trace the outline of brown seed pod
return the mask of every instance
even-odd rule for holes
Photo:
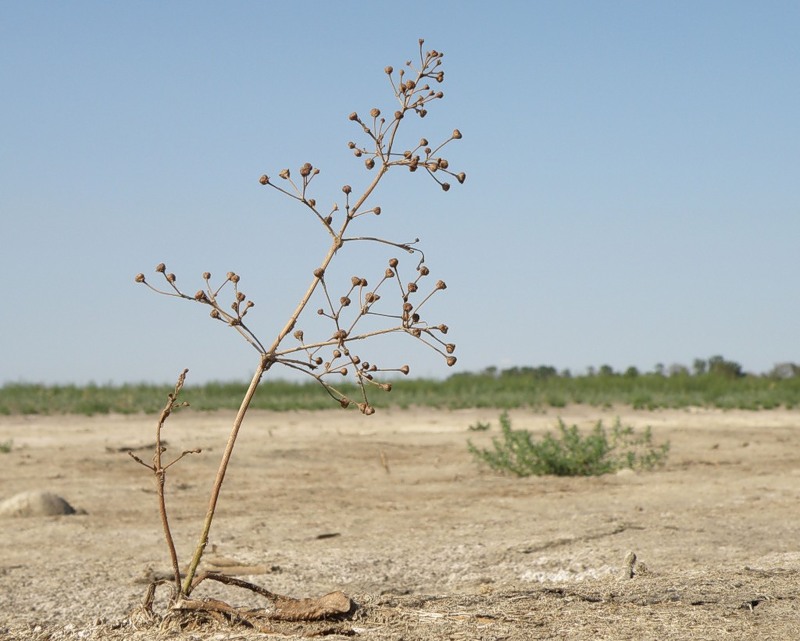
[[[399,262],[397,258],[391,258],[389,261],[389,263],[390,267],[395,268],[396,268]]]
[[[161,273],[165,273],[166,268],[164,263],[160,263],[156,266],[155,271]]]
[[[386,66],[384,70],[384,72],[388,75],[392,74],[393,72],[393,67],[391,66]]]
[[[448,358],[447,356],[446,362],[449,367],[451,367],[456,364],[457,360],[457,358],[453,356],[449,356]]]
[[[439,280],[436,284],[436,289],[439,290],[443,290],[447,288],[446,284],[443,280]]]
[[[304,333],[302,330],[298,330],[294,332],[293,336],[298,340],[302,342],[303,341]]]
[[[451,343],[445,346],[446,351],[448,354],[452,354],[455,350],[456,349],[456,345]]]
[[[352,112],[348,117],[349,120],[352,121],[356,121],[358,120],[358,116],[356,112]]]
[[[144,283],[145,281],[145,275],[142,273],[138,273],[135,277],[135,282],[140,283]]]
[[[365,161],[365,165],[368,170],[370,170],[374,168],[375,164],[374,159],[368,157]]]
[[[430,272],[429,268],[425,265],[421,265],[418,269],[420,274],[423,276],[427,276]]]
[[[408,375],[410,371],[410,369],[408,365],[403,365],[400,369],[399,367],[399,371],[405,375]]]
[[[320,279],[324,277],[325,270],[323,268],[319,267],[314,270],[313,275],[318,278],[320,278]]]
[[[262,175],[259,180],[260,184],[265,185],[267,185],[269,182],[269,177],[266,175]]]
[[[385,272],[385,277],[388,278],[392,278],[395,274],[395,273],[392,269],[388,268],[387,268]],[[142,277],[143,279],[143,274]]]
[[[352,190],[352,188],[348,185],[344,185],[342,188],[343,193],[348,194],[350,194]]]
[[[207,301],[207,297],[204,291],[203,290],[199,290],[195,293],[194,298],[195,300],[201,302]]]
[[[370,115],[374,118],[375,118],[379,117],[381,112],[380,111],[378,108],[372,108],[370,112]]]
[[[449,190],[451,186],[449,183],[445,182],[441,184],[441,188],[446,192],[449,191]]]
[[[210,280],[211,278],[211,273],[209,272],[204,272],[202,275],[203,279],[206,280]]]
[[[170,273],[165,275],[168,282],[173,283],[176,281],[176,277],[174,273]]]
[[[462,134],[461,133],[458,129],[454,129],[452,136],[453,139],[460,139],[462,138]]]
[[[216,319],[220,318],[220,314],[218,310],[216,309],[212,309],[210,313],[210,316],[215,319]]]
[[[340,303],[342,307],[346,307],[350,305],[352,300],[348,297],[344,296],[340,298]]]
[[[463,184],[466,178],[466,174],[463,172],[461,172],[456,175],[456,178],[460,184]]]
[[[303,177],[308,177],[311,173],[313,168],[311,164],[309,163],[304,163],[302,167],[300,169],[300,175]]]
[[[346,408],[350,405],[350,401],[347,397],[343,397],[339,399],[340,404],[342,408]]]
[[[438,327],[439,331],[443,334],[447,334],[449,330],[449,328],[448,326],[444,324],[440,324]]]
[[[287,169],[283,169],[280,173],[279,171],[279,176],[283,179],[289,179],[290,177],[290,171],[287,167]]]

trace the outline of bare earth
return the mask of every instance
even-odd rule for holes
[[[686,410],[648,412],[574,407],[546,413],[512,411],[513,426],[541,432],[554,427],[557,417],[589,427],[600,418],[609,426],[616,416],[637,427],[652,426],[656,441],[671,440],[672,450],[665,469],[592,478],[515,478],[499,476],[478,466],[466,450],[467,438],[484,445],[497,430],[497,411],[391,410],[367,418],[347,411],[250,414],[240,436],[210,537],[209,559],[251,567],[253,574],[239,576],[276,592],[302,598],[342,590],[359,605],[351,619],[321,624],[277,623],[274,630],[293,640],[322,634],[331,639],[397,640],[658,639],[800,640],[800,412],[781,410],[757,412]],[[12,452],[0,455],[0,500],[30,489],[54,491],[86,514],[0,519],[0,639],[257,639],[265,636],[242,627],[216,626],[183,631],[131,623],[128,614],[142,602],[148,573],[170,570],[160,525],[152,476],[120,449],[153,443],[155,420],[152,416],[68,417],[0,417],[0,443],[13,438]],[[204,450],[169,469],[168,506],[181,560],[186,563],[199,532],[209,488],[234,415],[183,410],[170,419],[164,434],[171,455],[197,446]],[[238,605],[263,606],[252,593],[206,583],[197,591]],[[634,578],[622,578],[627,553],[633,551],[641,562]],[[493,433],[467,431],[477,420],[493,422]],[[156,605],[162,613],[167,591],[159,592]],[[147,461],[151,450],[136,451]]]

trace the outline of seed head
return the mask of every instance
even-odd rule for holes
[[[462,138],[462,134],[461,133],[458,129],[454,129],[452,136],[453,139],[460,139]]]
[[[164,263],[160,263],[156,266],[155,271],[161,273],[165,273],[166,268]]]
[[[311,173],[313,168],[311,164],[309,163],[304,163],[304,164],[300,169],[300,175],[303,177],[308,177]]]
[[[418,290],[418,286],[415,282],[412,282],[408,283],[408,291],[411,292],[415,292]]]
[[[290,175],[290,171],[287,167],[287,169],[283,169],[279,174],[279,176],[283,179],[289,179]]]
[[[342,408],[346,408],[350,405],[350,401],[347,397],[343,397],[339,399],[340,404]]]
[[[382,210],[380,206],[377,206],[373,208],[373,213],[376,215],[380,215]]]
[[[455,344],[450,343],[445,346],[445,348],[448,354],[452,354],[455,350],[456,347]]]
[[[446,362],[449,367],[451,367],[456,364],[457,360],[457,358],[453,356],[449,356],[448,358],[447,356]]]
[[[384,70],[384,72],[388,75],[392,74],[393,72],[393,67],[391,66],[386,66]]]
[[[419,146],[422,147],[427,147],[428,145],[429,144],[427,139],[423,138],[420,141]]]
[[[449,330],[449,328],[448,326],[444,324],[440,324],[438,327],[439,331],[443,334],[447,334]]]
[[[297,340],[302,342],[303,341],[304,333],[302,330],[296,330],[293,335]]]
[[[202,275],[203,279],[206,280],[210,280],[211,278],[211,273],[209,272],[204,272]]]
[[[386,278],[390,278],[394,277],[395,273],[392,269],[388,268],[387,268],[385,272],[385,276]]]
[[[144,283],[145,281],[145,275],[142,273],[138,273],[135,277],[135,282],[140,283]]]
[[[230,280],[235,284],[237,284],[240,280],[240,276],[234,273],[231,277]]]
[[[456,175],[456,178],[460,184],[463,184],[466,178],[466,174],[464,172],[460,172],[460,173]]]
[[[206,293],[202,290],[198,290],[194,296],[194,299],[197,301],[203,302],[207,300]]]
[[[442,290],[447,288],[445,287],[447,287],[445,282],[441,280],[438,280],[436,284],[436,289],[438,290]]]
[[[351,301],[349,297],[344,296],[340,298],[340,303],[342,307],[346,307],[350,305]]]
[[[348,185],[344,185],[342,188],[343,193],[348,194],[349,194],[352,192],[352,188]]]
[[[320,279],[324,277],[325,270],[323,268],[319,267],[314,270],[313,275],[318,278],[320,278]]]
[[[396,268],[399,262],[397,258],[391,258],[389,261],[390,268],[391,267]]]
[[[422,276],[427,276],[430,272],[430,271],[428,267],[424,265],[419,266],[419,271]]]
[[[349,116],[348,119],[352,121],[356,121],[358,120],[358,116],[356,112],[352,112]]]
[[[441,184],[442,189],[446,192],[449,191],[449,190],[451,186],[449,183],[445,182]]]
[[[176,281],[176,277],[174,273],[169,273],[165,275],[168,282],[173,283]]]
[[[212,309],[210,313],[211,318],[218,319],[220,316],[219,311],[216,309]]]
[[[403,117],[403,112],[398,110],[394,113],[395,120],[401,120]]]
[[[405,375],[408,375],[410,371],[410,369],[408,365],[404,365],[398,370]]]
[[[267,185],[269,182],[269,177],[265,174],[260,177],[259,181],[261,185]]]
[[[372,110],[371,108],[370,115],[374,118],[375,118],[379,117],[381,112],[380,111],[378,108],[373,108]]]
[[[367,158],[365,161],[365,165],[368,170],[374,169],[375,163],[373,158]]]

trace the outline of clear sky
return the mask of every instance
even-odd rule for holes
[[[460,360],[453,371],[413,340],[381,345],[380,365],[411,363],[413,375],[436,376],[497,366],[546,364],[579,372],[591,365],[647,369],[720,354],[760,373],[783,361],[800,361],[800,4],[794,1],[556,2],[109,2],[69,1],[0,3],[0,263],[4,281],[0,317],[0,382],[169,382],[186,366],[193,381],[248,379],[258,356],[238,335],[208,318],[207,308],[151,294],[133,279],[163,260],[190,294],[201,286],[201,272],[242,274],[242,289],[257,302],[247,318],[264,341],[270,341],[297,302],[324,252],[324,230],[289,200],[258,184],[258,177],[309,161],[321,169],[315,195],[321,203],[341,202],[340,185],[363,186],[369,175],[345,145],[359,133],[346,115],[393,104],[384,68],[415,57],[418,37],[444,54],[445,98],[409,131],[436,140],[458,127],[465,137],[447,149],[451,167],[467,172],[467,181],[445,193],[423,174],[397,173],[380,193],[381,217],[365,221],[364,230],[402,241],[420,237],[432,274],[449,284],[430,307],[429,321],[447,323]],[[378,274],[384,265],[343,253],[337,258],[345,274]]]

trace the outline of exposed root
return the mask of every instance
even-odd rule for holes
[[[274,622],[298,622],[307,623],[325,621],[340,621],[354,615],[357,606],[348,596],[338,591],[315,598],[298,599],[273,593],[262,587],[240,579],[219,573],[203,572],[194,579],[193,588],[207,579],[248,590],[266,598],[269,604],[264,608],[246,608],[235,606],[214,598],[195,598],[172,594],[169,603],[169,608],[159,624],[163,628],[196,629],[212,625],[243,625],[265,633],[275,633]],[[143,604],[131,613],[130,620],[132,627],[143,627],[155,624],[159,619],[153,608],[156,589],[163,581],[156,581],[149,584]]]

